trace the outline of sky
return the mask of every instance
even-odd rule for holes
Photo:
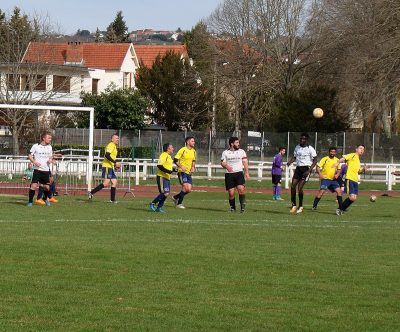
[[[42,17],[48,16],[53,24],[61,33],[68,34],[73,34],[79,29],[94,32],[98,26],[100,30],[106,30],[107,26],[114,20],[117,12],[121,10],[125,21],[130,31],[139,29],[150,28],[161,30],[175,30],[179,27],[183,30],[189,30],[198,22],[202,19],[207,18],[217,7],[221,0],[215,0],[99,0],[1,0],[0,4],[0,8],[3,12],[10,13],[16,5],[25,13],[29,15],[37,14]]]

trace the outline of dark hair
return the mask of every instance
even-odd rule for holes
[[[279,147],[279,152],[283,150],[287,150],[286,149],[285,147]]]
[[[194,139],[194,137],[193,136],[189,136],[185,138],[185,143],[186,145],[189,140]]]
[[[361,146],[364,147],[365,150],[365,145],[363,144],[359,144],[358,143],[357,148]]]
[[[43,140],[44,139],[46,135],[52,136],[51,132],[47,131],[45,131],[41,134],[40,138],[42,142]]]
[[[235,142],[236,141],[240,139],[237,137],[230,137],[228,142],[229,144],[229,146]]]
[[[328,151],[331,152],[329,151],[336,150],[337,152],[337,148],[333,146],[331,146]]]
[[[302,137],[306,137],[304,138],[309,139],[309,134],[307,133],[303,133],[299,136]]]
[[[167,151],[169,146],[170,146],[170,143],[167,143],[163,144],[163,152],[166,152]]]

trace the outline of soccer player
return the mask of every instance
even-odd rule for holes
[[[176,207],[179,208],[184,209],[183,200],[185,196],[192,191],[192,178],[191,174],[196,170],[195,164],[196,158],[195,141],[194,137],[190,136],[185,138],[185,146],[180,149],[174,157],[174,161],[178,168],[178,178],[180,182],[181,186],[181,191],[177,195],[173,196],[173,199]]]
[[[281,197],[281,184],[282,172],[284,168],[282,158],[285,154],[286,153],[286,149],[284,147],[280,147],[278,153],[274,156],[271,174],[272,172],[273,193],[273,200],[283,200]]]
[[[50,189],[48,193],[48,201],[52,203],[58,203],[58,200],[54,197],[56,192],[56,185],[54,179],[54,177],[50,169],[49,171]],[[44,192],[43,187],[39,187],[37,198],[38,200],[42,198]],[[57,160],[56,162],[55,158],[62,157],[62,154],[56,153],[52,155],[53,163],[53,164],[57,165]]]
[[[245,210],[245,206],[246,202],[245,197],[245,180],[250,179],[248,167],[248,162],[246,152],[242,149],[240,149],[240,140],[236,137],[231,137],[229,140],[229,149],[225,150],[222,154],[221,159],[221,166],[226,169],[225,178],[225,186],[228,193],[230,208],[231,213],[236,211],[235,200],[235,187],[239,195],[239,200],[241,209],[240,211],[242,214]]]
[[[31,207],[33,203],[33,199],[35,194],[36,189],[42,186],[44,191],[43,198],[37,199],[35,202],[36,205],[44,205],[51,206],[47,199],[50,188],[49,170],[49,164],[53,162],[52,157],[53,153],[51,144],[52,136],[50,132],[44,132],[41,136],[41,142],[33,145],[28,156],[28,158],[33,165],[33,169],[34,169],[28,196],[28,206]]]
[[[173,146],[169,143],[163,144],[163,151],[159,157],[157,168],[156,180],[158,186],[159,194],[150,204],[150,209],[155,212],[165,213],[165,212],[162,208],[166,199],[170,193],[170,182],[171,174],[173,171],[173,160],[171,156],[174,150]]]
[[[94,194],[106,187],[108,187],[111,182],[111,186],[110,203],[117,203],[116,198],[116,194],[117,178],[114,170],[120,168],[120,164],[116,160],[118,152],[117,148],[119,141],[119,137],[116,133],[111,138],[111,142],[106,146],[105,150],[105,154],[102,165],[102,176],[103,182],[89,192],[88,195],[89,200],[93,199]]]
[[[332,192],[336,192],[338,205],[337,214],[339,214],[342,206],[342,191],[339,182],[336,180],[339,178],[341,171],[341,164],[338,164],[335,169],[332,164],[336,164],[339,160],[336,156],[337,152],[337,147],[330,147],[328,152],[328,156],[323,157],[316,166],[316,172],[318,173],[320,180],[320,189],[314,199],[312,210],[316,210],[319,202],[322,197],[326,192],[328,190]]]
[[[345,185],[345,191],[349,196],[343,202],[341,209],[336,212],[339,215],[344,213],[357,198],[358,194],[358,176],[362,173],[367,170],[367,166],[361,167],[360,157],[365,153],[365,146],[361,144],[357,146],[357,147],[354,153],[347,154],[340,158],[338,162],[332,165],[335,169],[339,163],[346,162],[347,166]]]
[[[306,133],[302,133],[300,137],[300,143],[295,147],[294,154],[287,164],[288,167],[296,160],[296,168],[292,179],[291,190],[291,199],[292,207],[289,213],[303,213],[303,203],[304,193],[303,188],[305,184],[308,180],[311,173],[317,162],[317,156],[316,152],[314,148],[308,144],[309,135]],[[296,188],[298,188],[299,204],[298,209],[296,206]]]

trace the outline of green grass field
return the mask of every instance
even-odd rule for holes
[[[361,197],[344,216],[339,217],[334,214],[336,206],[332,196],[323,199],[317,212],[310,211],[312,197],[306,197],[306,212],[302,215],[290,215],[287,197],[284,202],[271,201],[269,195],[249,194],[246,213],[229,213],[225,193],[192,193],[185,198],[186,210],[174,209],[169,201],[164,215],[148,211],[148,199],[127,197],[114,206],[105,202],[109,197],[97,197],[90,203],[83,197],[61,197],[61,202],[50,207],[25,207],[26,197],[0,197],[1,217],[0,331],[86,330],[132,331],[400,331],[400,207],[400,198],[378,197],[377,203],[370,203],[367,197]]]

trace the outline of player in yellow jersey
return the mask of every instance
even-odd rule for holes
[[[173,197],[174,202],[176,207],[184,209],[185,208],[182,203],[185,196],[192,191],[192,178],[191,174],[196,170],[195,164],[196,158],[195,141],[194,137],[189,136],[185,140],[185,147],[181,148],[175,156],[174,159],[175,164],[178,166],[178,177],[182,187],[181,192],[174,196]]]
[[[150,210],[157,212],[163,213],[165,212],[162,208],[166,199],[170,193],[170,182],[171,174],[173,171],[173,160],[171,156],[175,148],[169,143],[163,144],[163,151],[159,157],[157,168],[156,180],[158,186],[159,194],[150,204]]]
[[[353,202],[357,199],[358,191],[358,178],[359,174],[364,172],[368,168],[365,166],[361,167],[360,157],[365,153],[365,146],[361,144],[357,146],[357,147],[354,153],[347,154],[340,158],[338,162],[332,165],[333,169],[337,167],[339,163],[346,162],[347,166],[348,166],[345,177],[346,179],[345,188],[345,192],[349,195],[343,203],[340,211],[337,211],[337,214],[341,214],[346,211]]]
[[[341,169],[341,163],[335,168],[331,167],[340,160],[336,157],[337,151],[337,147],[330,147],[328,152],[328,156],[323,157],[317,164],[316,171],[318,173],[320,180],[320,189],[314,199],[312,210],[316,210],[319,202],[322,197],[326,192],[328,190],[332,192],[336,192],[337,196],[338,205],[337,214],[340,214],[339,210],[341,210],[342,204],[342,191],[339,183],[337,180],[340,175]]]
[[[111,142],[106,146],[105,150],[105,154],[102,165],[102,176],[103,182],[89,192],[88,195],[89,200],[92,200],[94,194],[101,190],[105,187],[107,187],[111,184],[111,190],[110,203],[116,203],[116,194],[117,178],[115,172],[117,170],[120,168],[120,164],[116,160],[118,152],[117,148],[119,141],[119,136],[115,133],[111,138]]]

